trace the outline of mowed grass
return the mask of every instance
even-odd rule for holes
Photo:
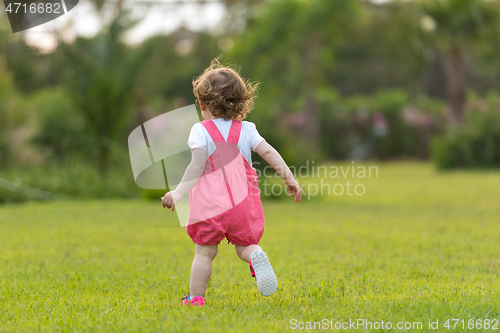
[[[161,208],[160,202],[133,201],[93,201],[40,203],[0,207],[0,332],[200,332],[288,332],[295,324],[326,320],[334,322],[362,319],[373,322],[421,322],[423,329],[410,331],[429,331],[428,322],[439,320],[439,331],[461,331],[462,322],[453,330],[442,327],[447,319],[473,320],[500,319],[500,172],[437,172],[430,164],[373,162],[378,168],[378,177],[348,179],[353,184],[363,183],[365,195],[327,195],[310,197],[298,205],[292,199],[264,201],[266,229],[261,245],[268,254],[279,280],[279,287],[274,296],[265,298],[260,295],[245,263],[238,259],[233,248],[224,241],[219,248],[204,308],[187,308],[179,306],[179,299],[188,293],[190,267],[195,245],[177,224],[174,214]],[[327,184],[346,183],[345,178],[324,179]],[[301,181],[307,184],[320,181],[308,178]],[[470,331],[493,331],[476,327]],[[371,331],[362,325],[357,331]]]

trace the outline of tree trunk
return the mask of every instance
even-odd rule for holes
[[[447,81],[448,97],[453,118],[456,123],[461,124],[464,122],[464,109],[466,98],[466,88],[465,67],[461,47],[457,44],[452,44],[449,50],[448,57],[448,70]]]

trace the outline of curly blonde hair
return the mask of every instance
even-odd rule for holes
[[[199,76],[192,81],[193,93],[197,99],[207,105],[209,110],[214,117],[221,118],[225,120],[235,120],[242,121],[254,107],[254,99],[257,94],[258,83],[243,80],[235,70],[219,63],[218,59],[214,59],[209,67]]]

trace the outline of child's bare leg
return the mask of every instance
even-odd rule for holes
[[[193,296],[197,295],[205,296],[206,291],[207,287],[212,271],[212,260],[216,257],[218,249],[218,245],[197,245],[196,248],[191,270],[190,285],[190,294]]]
[[[258,245],[253,245],[245,246],[235,245],[235,248],[236,252],[240,259],[248,263],[250,262],[250,254],[256,250],[262,250],[260,246]]]

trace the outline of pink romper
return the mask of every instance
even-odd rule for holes
[[[232,244],[246,246],[259,243],[264,231],[264,219],[256,172],[249,164],[238,149],[238,143],[242,126],[241,122],[233,120],[228,136],[227,143],[215,124],[212,120],[205,120],[200,123],[206,128],[216,146],[215,150],[206,162],[205,168],[200,178],[190,192],[189,200],[190,210],[189,218],[186,228],[188,234],[196,244],[205,245],[219,244],[225,237]]]

